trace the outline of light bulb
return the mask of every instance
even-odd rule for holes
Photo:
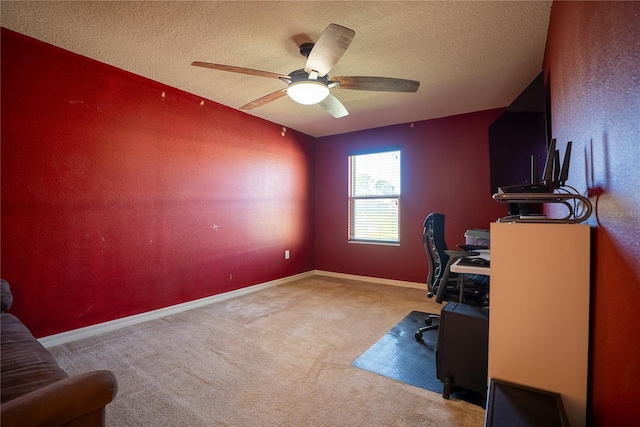
[[[327,97],[329,93],[329,88],[323,83],[316,81],[302,80],[304,81],[294,82],[289,85],[287,89],[287,93],[291,99],[301,104],[307,105],[311,105],[319,103]]]

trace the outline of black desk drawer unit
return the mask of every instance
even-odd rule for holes
[[[437,378],[444,383],[443,396],[449,399],[449,394],[454,391],[454,387],[458,387],[478,393],[485,398],[487,394],[488,346],[488,331],[489,309],[458,303],[449,302],[441,311],[441,315],[436,352]]]

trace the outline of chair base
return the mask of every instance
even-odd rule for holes
[[[425,325],[427,326],[419,328],[417,332],[414,335],[417,341],[418,340],[422,340],[423,333],[427,331],[434,330],[438,329],[439,325],[440,324],[433,324],[433,320],[436,319],[440,319],[440,315],[438,314],[434,314],[428,313],[428,317],[425,320]]]

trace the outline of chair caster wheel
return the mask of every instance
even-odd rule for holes
[[[422,340],[422,334],[423,336],[422,332],[418,332],[414,335],[417,341],[418,340]]]
[[[429,317],[425,319],[425,322],[426,326],[430,326],[432,323],[432,319]]]

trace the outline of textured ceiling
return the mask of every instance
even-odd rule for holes
[[[345,106],[351,114],[336,120],[318,106],[304,106],[284,97],[246,113],[313,135],[322,136],[394,124],[411,122],[507,106],[542,68],[551,1],[461,1],[373,2],[291,1],[109,2],[105,1],[23,2],[1,1],[1,26],[233,108],[285,87],[279,80],[194,67],[190,65],[192,61],[213,62],[285,74],[303,67],[306,59],[297,52],[300,43],[317,39],[328,24],[335,23],[353,29],[356,34],[352,44],[329,75],[380,76],[417,80],[422,82],[417,93],[391,93],[333,89],[333,93]]]

